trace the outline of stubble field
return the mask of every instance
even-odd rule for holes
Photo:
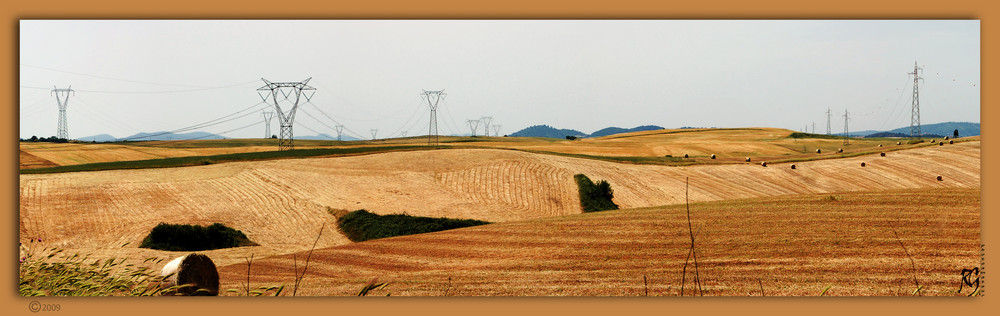
[[[904,244],[917,250],[929,269],[916,274],[927,278],[925,292],[949,296],[942,288],[955,273],[943,271],[973,263],[978,242],[980,143],[975,140],[943,146],[922,147],[845,158],[798,162],[795,171],[787,163],[762,166],[755,164],[700,165],[679,167],[628,164],[502,149],[451,149],[390,152],[359,156],[236,162],[193,167],[20,175],[19,235],[23,243],[41,237],[45,244],[98,257],[171,258],[181,254],[137,248],[142,238],[159,222],[208,225],[216,221],[240,230],[261,246],[206,251],[222,270],[224,288],[237,288],[235,280],[246,279],[245,258],[255,255],[252,283],[291,284],[292,256],[301,261],[323,227],[302,295],[350,295],[372,277],[394,279],[393,295],[634,295],[646,274],[651,295],[679,295],[679,267],[687,253],[686,230],[677,230],[677,207],[685,201],[684,179],[689,177],[691,202],[724,201],[693,205],[695,223],[705,247],[700,255],[703,283],[707,295],[755,295],[735,274],[760,278],[767,295],[817,295],[829,283],[828,295],[902,295],[901,272],[877,272],[876,266],[898,262],[902,248],[885,240],[887,227],[895,228]],[[437,233],[352,244],[336,230],[335,213],[358,209],[387,214],[482,219],[499,224]],[[578,173],[612,183],[616,203],[629,210],[580,215],[579,199],[572,175]],[[932,209],[951,206],[955,217]],[[190,146],[182,150],[233,150]],[[874,207],[886,207],[888,213],[870,213]],[[736,267],[750,267],[753,273],[737,273]],[[819,201],[832,193],[839,201]],[[856,252],[837,250],[842,244]],[[815,275],[815,267],[830,270]]]

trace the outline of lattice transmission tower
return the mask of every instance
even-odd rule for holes
[[[337,135],[337,139],[338,141],[342,141],[342,134],[344,127],[343,125],[335,125],[335,127],[338,137]]]
[[[493,118],[492,116],[484,116],[480,118],[480,120],[484,126],[484,131],[483,135],[488,137],[490,134],[490,124]]]
[[[424,90],[421,96],[427,100],[430,111],[430,117],[428,135],[428,145],[437,145],[439,141],[438,133],[437,112],[438,103],[446,96],[444,90],[434,91],[430,91]]]
[[[499,137],[499,131],[502,126],[503,125],[493,125],[494,131],[494,135],[495,137]]]
[[[920,137],[921,133],[919,99],[919,80],[924,79],[919,76],[919,70],[923,69],[918,66],[915,60],[914,67],[914,72],[908,73],[914,76],[911,117],[910,136],[911,138]]]
[[[849,119],[848,115],[848,112],[845,108],[844,121],[844,132],[845,136],[844,141],[844,145],[849,145],[849,134],[848,123]]]
[[[278,115],[280,127],[279,140],[279,150],[290,150],[294,149],[293,140],[293,124],[296,111],[300,101],[304,97],[308,103],[314,94],[316,89],[306,84],[312,79],[310,78],[300,82],[271,82],[261,77],[265,85],[257,89],[258,93],[265,103],[270,97]],[[291,106],[286,111],[281,108],[281,101],[286,101],[286,105],[291,102]],[[284,98],[279,100],[279,95]],[[293,95],[294,99],[290,99]]]
[[[474,120],[469,119],[467,122],[472,132],[472,137],[476,137],[476,132],[478,129],[478,127],[481,122],[480,120]]]
[[[272,134],[271,131],[270,126],[271,120],[274,116],[274,112],[262,112],[265,124],[265,137],[263,138],[267,139],[270,138]]]
[[[60,89],[55,87],[50,93],[55,95],[59,109],[59,113],[57,127],[57,138],[65,139],[69,139],[66,114],[66,109],[70,93],[75,94],[70,85],[70,87],[66,89]]]
[[[831,111],[828,107],[828,111],[826,112],[827,116],[826,135],[831,135]]]

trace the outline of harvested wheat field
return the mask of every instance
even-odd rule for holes
[[[261,246],[208,252],[220,265],[240,262],[251,252],[257,257],[301,251],[311,246],[321,226],[328,229],[318,243],[318,248],[349,244],[348,240],[332,230],[337,220],[330,213],[363,209],[380,214],[403,213],[419,216],[479,219],[494,222],[509,222],[580,214],[579,197],[572,176],[580,172],[596,180],[608,180],[615,192],[615,202],[624,208],[631,208],[684,203],[684,177],[690,178],[690,200],[697,202],[798,194],[917,188],[929,189],[980,188],[980,144],[976,141],[940,147],[936,146],[896,151],[886,157],[870,156],[801,162],[794,171],[785,164],[773,164],[768,167],[746,164],[677,167],[623,164],[595,160],[494,149],[453,149],[395,152],[361,156],[241,162],[178,168],[123,170],[25,175],[20,176],[19,234],[22,242],[42,237],[48,245],[74,250],[106,254],[169,257],[175,254],[135,248],[157,223],[209,225],[215,221],[242,231]]]
[[[761,159],[799,159],[838,158],[837,150],[843,148],[846,153],[861,152],[879,149],[889,151],[912,148],[928,144],[894,146],[896,140],[878,139],[852,139],[851,145],[844,146],[841,139],[813,138],[791,138],[792,131],[773,128],[737,128],[733,129],[681,129],[635,132],[573,141],[547,138],[503,137],[441,137],[441,146],[491,148],[611,157],[637,157],[656,158],[668,155],[679,158],[687,154],[698,163],[741,163],[746,156]],[[92,163],[141,160],[193,156],[201,156],[270,151],[277,150],[275,140],[253,139],[231,139],[227,140],[195,140],[110,143],[43,143],[21,142],[19,146],[21,151],[61,166]],[[426,136],[368,141],[349,141],[295,140],[296,149],[374,147],[390,145],[427,145]],[[22,159],[21,169],[44,167]],[[707,159],[712,153],[719,156],[718,160]],[[822,149],[823,154],[815,154],[815,149]],[[974,137],[959,141],[978,140]],[[879,143],[887,146],[878,149]]]
[[[690,204],[692,228],[696,233],[697,273],[693,258],[687,266],[688,276],[681,281],[690,244],[685,205],[611,211],[479,226],[434,233],[383,239],[315,250],[311,255],[309,269],[298,290],[298,295],[354,295],[373,278],[391,285],[371,294],[392,296],[563,295],[666,296],[686,295],[761,296],[876,295],[911,296],[920,284],[922,296],[968,295],[957,293],[962,269],[980,266],[980,190],[976,188],[915,189],[798,195]],[[251,287],[292,284],[293,255],[301,268],[306,252],[254,260],[249,271]],[[220,267],[222,288],[241,288],[249,273],[245,263]]]

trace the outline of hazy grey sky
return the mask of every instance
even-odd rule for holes
[[[300,81],[308,78],[317,91],[310,104],[301,105],[295,121],[295,135],[337,134],[331,127],[342,123],[355,137],[371,138],[370,129],[378,129],[378,138],[427,134],[429,110],[419,96],[422,90],[445,90],[447,96],[437,111],[441,134],[470,133],[465,120],[492,115],[504,135],[538,123],[590,132],[609,126],[628,127],[651,124],[672,128],[684,126],[803,128],[815,122],[815,132],[825,133],[827,108],[833,110],[832,131],[842,133],[844,109],[850,111],[850,130],[886,130],[909,125],[914,61],[923,67],[921,92],[921,122],[980,121],[980,22],[976,20],[919,21],[669,20],[464,20],[447,21],[405,20],[292,21],[90,20],[24,20],[20,22],[20,137],[53,136],[57,127],[57,102],[50,92],[53,86],[78,90],[70,97],[67,113],[70,139],[104,133],[123,138],[136,133],[177,130],[242,111],[230,119],[264,107],[255,89],[263,86],[262,77],[271,81]],[[239,138],[264,136],[264,120],[259,112],[198,130]],[[272,134],[277,134],[277,120],[272,121]]]

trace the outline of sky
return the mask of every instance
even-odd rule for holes
[[[316,89],[310,100],[301,99],[292,125],[295,136],[326,134],[336,137],[335,125],[344,125],[344,135],[365,139],[393,137],[427,135],[430,112],[423,90],[445,90],[436,112],[440,135],[471,133],[467,120],[490,116],[502,136],[539,123],[589,133],[603,128],[654,125],[666,127],[773,127],[825,134],[829,109],[833,134],[843,132],[845,111],[849,112],[849,130],[889,130],[910,125],[914,62],[921,67],[919,84],[921,123],[980,122],[980,20],[371,20],[21,20],[19,27],[19,126],[21,138],[56,136],[59,104],[51,90],[71,88],[66,111],[70,139],[102,134],[123,138],[140,132],[203,131],[234,138],[260,138],[267,134],[262,111],[276,111],[273,102],[264,103],[258,91],[266,82],[304,82]],[[278,104],[286,114],[293,107],[293,97]],[[271,119],[271,134],[278,134],[278,118]]]

